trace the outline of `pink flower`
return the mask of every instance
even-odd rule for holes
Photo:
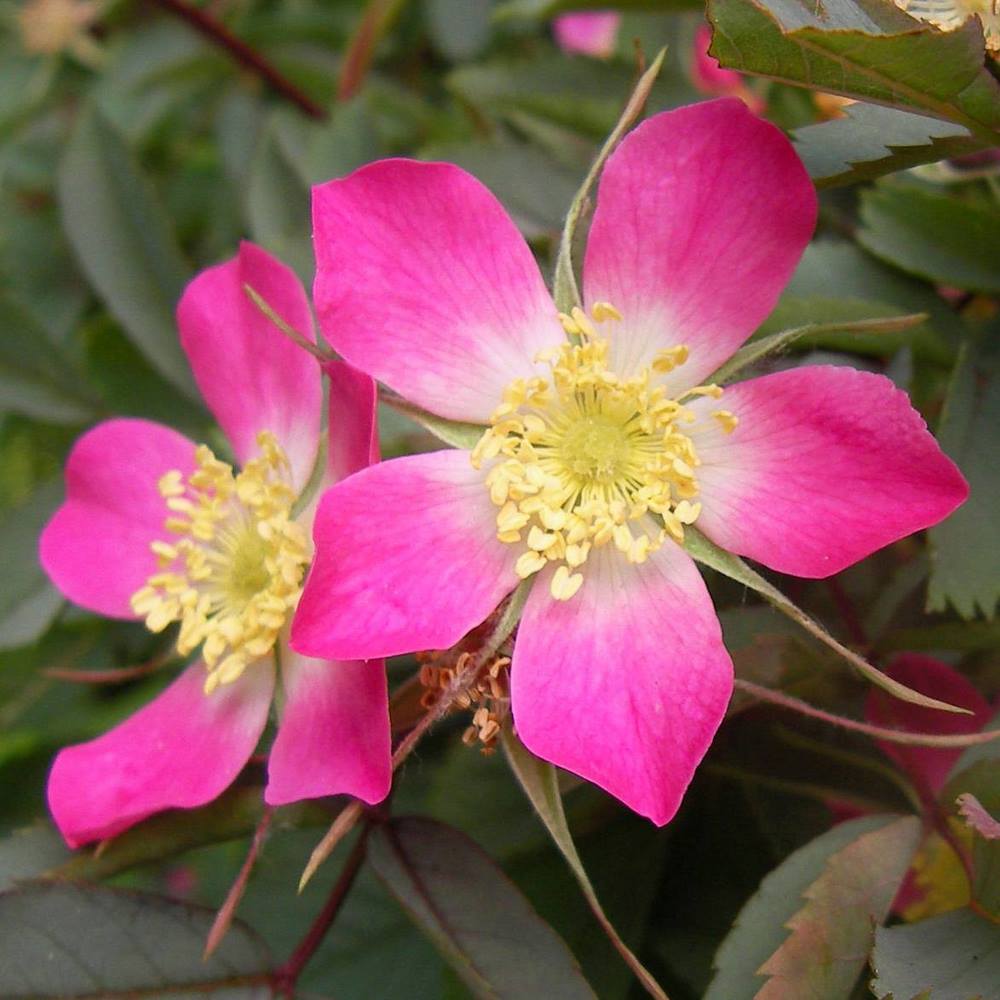
[[[511,669],[512,712],[518,734],[532,752],[596,783],[660,825],[671,819],[727,708],[733,670],[705,584],[679,541],[692,521],[716,543],[780,571],[808,577],[830,576],[888,543],[945,518],[966,496],[967,486],[902,393],[884,377],[841,367],[803,367],[740,382],[724,391],[704,383],[768,315],[812,234],[817,207],[813,186],[782,133],[729,98],[655,115],[628,135],[604,167],[583,267],[584,312],[560,318],[528,247],[495,198],[471,176],[453,165],[386,160],[314,189],[314,227],[318,266],[314,297],[325,334],[344,357],[425,409],[450,419],[488,426],[474,451],[449,450],[397,459],[361,471],[324,494],[314,525],[316,555],[292,629],[292,647],[310,655],[354,658],[449,647],[485,619],[522,578],[538,573],[519,627]]]
[[[160,809],[197,807],[217,797],[241,771],[263,734],[279,667],[283,692],[281,723],[268,760],[267,802],[274,804],[345,792],[374,803],[387,795],[391,777],[386,681],[382,663],[313,660],[291,650],[284,639],[311,553],[309,527],[315,507],[296,508],[319,454],[323,377],[315,360],[280,334],[243,293],[248,283],[296,330],[313,339],[311,314],[304,291],[291,271],[257,247],[244,243],[237,258],[202,272],[190,283],[177,309],[181,339],[200,389],[243,468],[239,473],[173,429],[138,419],[113,419],[96,426],[77,442],[66,464],[67,499],[42,532],[39,558],[52,581],[71,601],[113,618],[142,618],[156,632],[179,620],[178,650],[202,654],[157,698],[119,726],[93,741],[61,750],[53,766],[47,791],[55,821],[70,846],[111,837]],[[377,460],[374,383],[366,376],[338,362],[329,366],[331,438],[323,479],[330,484]]]
[[[608,58],[614,51],[621,15],[612,11],[595,11],[561,15],[553,21],[553,30],[557,43],[566,53],[578,53],[598,58]]]
[[[695,88],[702,93],[712,96],[730,96],[737,97],[744,102],[751,111],[758,114],[763,112],[765,105],[764,99],[750,89],[741,74],[733,70],[722,68],[716,59],[708,53],[712,38],[711,28],[706,24],[701,24],[696,31],[693,47],[693,59],[691,69],[691,79]]]

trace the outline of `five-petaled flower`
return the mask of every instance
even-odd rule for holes
[[[559,316],[529,249],[494,196],[456,166],[389,159],[314,189],[315,303],[325,335],[343,357],[430,412],[485,428],[474,451],[448,450],[400,458],[365,469],[325,492],[314,523],[315,556],[292,628],[292,646],[308,655],[351,659],[449,647],[486,618],[520,580],[537,573],[518,631],[511,669],[512,713],[518,734],[531,751],[600,785],[660,825],[672,817],[725,712],[732,688],[732,666],[708,592],[681,540],[691,522],[718,545],[783,572],[822,578],[947,515],[966,497],[966,481],[940,450],[904,394],[882,376],[833,366],[797,367],[719,388],[707,380],[768,315],[813,232],[817,202],[809,179],[785,136],[731,98],[655,115],[628,135],[604,167],[582,272],[586,311]]]
[[[312,555],[309,528],[316,507],[302,495],[319,458],[324,378],[315,360],[283,336],[247,298],[243,284],[250,284],[297,332],[313,337],[311,313],[304,291],[292,272],[255,246],[244,243],[237,258],[202,272],[188,287],[177,310],[182,343],[205,400],[229,441],[240,472],[171,428],[142,420],[114,419],[98,425],[76,443],[66,468],[67,497],[41,535],[40,560],[57,587],[76,604],[116,618],[142,618],[154,632],[179,621],[178,650],[183,656],[200,649],[200,657],[158,697],[122,724],[93,741],[61,750],[49,775],[48,798],[55,821],[71,846],[110,837],[161,809],[202,805],[219,795],[243,768],[265,730],[277,673],[281,673],[281,720],[268,760],[266,799],[271,805],[343,792],[374,803],[386,796],[391,779],[389,723],[384,665],[351,660],[319,661],[294,652],[286,643],[288,621],[298,601],[306,566]],[[340,362],[326,366],[330,386],[329,443],[321,480],[330,484],[377,460],[374,382]]]

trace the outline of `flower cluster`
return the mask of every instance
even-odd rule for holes
[[[814,188],[785,136],[731,98],[655,115],[628,135],[604,166],[583,266],[583,304],[564,315],[557,310],[527,245],[496,199],[472,176],[450,164],[383,160],[314,189],[315,304],[325,338],[345,360],[323,367],[293,344],[243,293],[250,284],[301,337],[314,337],[306,297],[289,271],[254,246],[194,279],[178,309],[182,341],[206,401],[228,439],[239,470],[173,431],[140,421],[114,420],[93,429],[75,447],[67,467],[67,499],[41,539],[42,564],[68,598],[106,615],[143,618],[155,632],[179,621],[178,651],[201,656],[158,699],[106,736],[59,754],[49,783],[52,813],[71,844],[111,836],[158,809],[206,803],[234,779],[264,732],[276,676],[281,678],[280,723],[269,757],[269,803],[342,792],[373,802],[387,794],[391,769],[383,656],[454,648],[525,579],[533,582],[511,652],[483,692],[475,738],[490,741],[508,704],[518,736],[532,752],[599,785],[659,825],[670,821],[727,708],[733,670],[708,590],[683,544],[692,525],[719,546],[782,572],[821,578],[945,517],[966,498],[967,486],[903,394],[882,376],[831,366],[797,367],[720,387],[711,377],[769,314],[814,230]],[[374,418],[375,378],[432,415],[482,427],[477,445],[377,462]],[[329,448],[319,449],[323,377],[330,387]]]

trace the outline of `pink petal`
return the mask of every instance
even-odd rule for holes
[[[951,666],[932,657],[906,652],[896,657],[886,670],[891,677],[920,692],[972,711],[971,717],[930,709],[904,702],[876,689],[870,690],[866,704],[866,718],[876,725],[916,732],[939,734],[975,733],[983,729],[991,717],[992,711],[988,702],[968,680]],[[961,749],[937,749],[876,741],[879,748],[920,786],[936,797],[945,784],[950,770],[961,754]]]
[[[302,286],[291,270],[254,244],[242,243],[238,257],[199,273],[186,288],[177,310],[182,343],[203,396],[230,441],[241,465],[257,453],[256,436],[262,430],[272,431],[290,459],[295,486],[301,488],[310,476],[318,447],[322,404],[321,372],[314,358],[283,335],[249,298],[242,286],[249,285],[292,327],[309,340],[315,340],[310,309]]]
[[[734,93],[743,87],[743,80],[739,72],[722,68],[716,59],[708,53],[712,38],[711,28],[705,23],[697,28],[693,45],[693,56],[692,77],[695,87],[705,94],[721,96]]]
[[[887,544],[941,521],[965,500],[969,489],[959,470],[942,452],[906,396],[885,377],[843,367],[811,366],[781,372],[729,386],[720,400],[700,399],[690,407],[704,418],[690,430],[702,464],[697,472],[703,509],[697,525],[720,546],[786,573],[815,578],[834,574]],[[729,436],[706,414],[720,407],[735,413],[740,423]]]
[[[195,444],[174,430],[151,422],[133,419],[115,419],[101,423],[82,436],[73,447],[66,464],[66,500],[46,526],[40,538],[39,553],[41,564],[57,588],[70,600],[100,614],[121,618],[134,618],[129,599],[157,569],[157,559],[148,548],[152,541],[166,537],[164,524],[169,512],[158,490],[158,480],[168,471],[178,469],[186,476],[194,469]]]
[[[284,647],[280,656],[286,701],[278,733],[269,756],[266,801],[272,805],[337,794],[350,794],[372,805],[388,795],[392,774],[386,670],[383,661],[324,661],[306,658]]]
[[[579,53],[599,58],[608,58],[614,51],[620,20],[620,13],[598,11],[562,15],[553,21],[553,30],[557,43],[562,50],[569,53]]]
[[[620,372],[635,373],[663,348],[682,343],[690,348],[690,359],[665,380],[670,389],[688,388],[704,379],[729,357],[770,312],[811,236],[816,216],[816,197],[811,182],[788,140],[776,127],[754,116],[737,100],[724,98],[655,115],[628,134],[604,168],[585,257],[584,282],[587,302],[609,301],[625,316],[611,336],[616,367]]]
[[[565,342],[555,309],[530,250],[495,197],[473,177],[454,165],[387,159],[364,167],[346,178],[313,188],[313,213],[317,270],[314,297],[324,334],[337,351],[352,363],[424,408],[453,419],[484,423],[499,403],[503,387],[515,377],[538,374],[532,359],[541,348]]]
[[[584,567],[584,586],[567,602],[552,600],[544,577],[535,583],[519,628],[512,667],[512,709],[517,732],[527,747],[538,756],[594,782],[660,826],[673,818],[695,769],[705,753],[723,717],[732,690],[733,670],[707,590],[690,557],[669,541],[640,566],[630,564],[610,545],[595,551]]]
[[[330,386],[328,475],[331,484],[379,460],[379,446],[377,416],[377,389],[373,379],[339,360],[323,365]]]
[[[112,837],[150,815],[168,808],[193,808],[214,800],[236,777],[255,748],[266,723],[274,680],[273,664],[263,659],[249,668],[235,683],[219,687],[211,696],[204,695],[205,667],[199,662],[191,666],[154,700],[121,724],[95,740],[63,749],[56,758],[48,782],[48,801],[54,820],[70,847]]]
[[[366,659],[420,650],[447,648],[483,621],[517,582],[513,567],[518,551],[496,540],[495,510],[483,482],[483,473],[472,468],[467,451],[450,450],[396,459],[367,468],[329,489],[321,501],[314,525],[315,558],[292,627],[292,647],[304,654],[326,659]]]

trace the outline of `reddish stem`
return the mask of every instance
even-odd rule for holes
[[[231,32],[227,27],[202,9],[191,6],[181,0],[151,0],[156,4],[179,17],[214,44],[228,52],[239,64],[262,79],[277,92],[300,108],[304,113],[315,119],[324,119],[328,116],[326,110],[310,98],[282,74],[258,52]]]
[[[297,981],[302,971],[322,942],[337,916],[366,857],[368,826],[362,829],[328,898],[327,902],[314,921],[308,932],[288,960],[274,974],[273,982],[277,995],[292,999]]]

